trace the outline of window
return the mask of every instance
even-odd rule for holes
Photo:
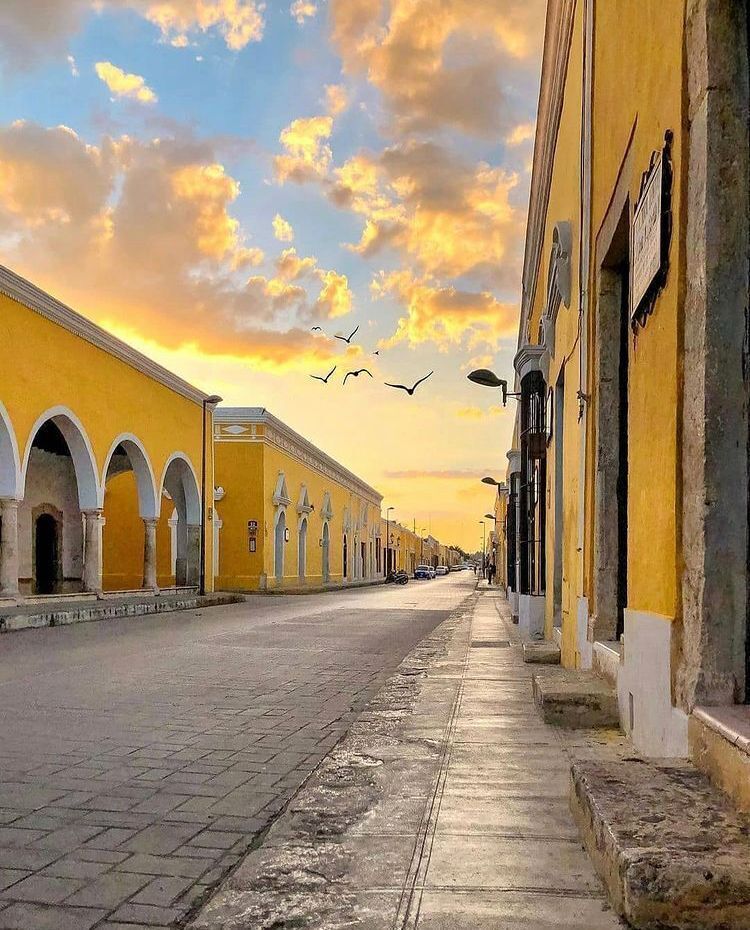
[[[520,439],[521,452],[519,545],[520,549],[520,590],[522,594],[543,595],[545,590],[546,457],[547,441],[545,422],[546,386],[541,371],[532,371],[525,375],[521,382]]]

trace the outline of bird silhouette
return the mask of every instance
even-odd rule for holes
[[[428,379],[435,372],[431,371],[430,373],[420,379],[411,387],[399,384],[385,383],[386,385],[394,388],[401,389],[412,397],[416,389],[420,384]]]
[[[344,378],[343,383],[345,384],[349,376],[359,377],[360,374],[365,373],[369,375],[372,379],[373,376],[369,370],[363,368],[358,370],[352,371],[347,372]]]
[[[379,350],[375,350],[372,354],[375,356],[379,356],[380,353]]]
[[[320,380],[322,382],[327,384],[330,377],[335,371],[337,366],[334,366],[328,374],[324,377],[312,375],[310,377],[316,380]]]
[[[311,329],[311,331],[315,332],[316,331],[321,331],[322,333],[322,327],[318,326],[313,326]]]
[[[359,329],[359,324],[352,333],[347,337],[339,335],[335,335],[334,339],[335,338],[345,342],[345,343],[350,344],[352,339]]]

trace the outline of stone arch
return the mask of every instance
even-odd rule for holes
[[[101,506],[103,506],[107,478],[111,463],[118,449],[122,448],[126,454],[135,477],[138,491],[139,507],[140,516],[145,519],[156,519],[159,514],[160,504],[153,469],[147,452],[141,441],[134,434],[122,433],[114,440],[106,457],[101,480]]]
[[[4,405],[0,401],[0,498],[19,499],[23,493],[21,465],[18,446],[15,434],[10,418]]]
[[[178,587],[197,585],[199,580],[200,560],[201,497],[195,471],[189,459],[184,453],[176,452],[169,457],[163,471],[160,487],[159,510],[161,505],[161,496],[165,493],[172,501],[177,514],[176,539],[175,582]]]
[[[79,504],[81,511],[99,509],[100,492],[96,461],[90,441],[82,424],[78,418],[69,408],[58,406],[49,409],[37,419],[30,432],[26,445],[22,470],[22,485],[25,490],[33,443],[40,430],[46,423],[51,422],[57,427],[64,438],[70,452],[76,476]]]
[[[302,515],[299,520],[298,531],[298,574],[300,582],[304,582],[306,577],[307,561],[307,546],[308,524],[308,519],[306,515]]]
[[[330,529],[329,520],[324,521],[322,531],[322,578],[324,583],[330,582]]]
[[[274,572],[277,583],[282,584],[284,576],[284,563],[285,545],[286,541],[285,536],[287,527],[286,524],[286,507],[280,506],[277,510],[274,523]]]

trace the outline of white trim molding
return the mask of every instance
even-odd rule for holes
[[[543,371],[543,361],[546,354],[546,350],[544,346],[531,344],[524,344],[519,349],[514,359],[514,367],[520,381],[527,374],[534,371]]]
[[[209,396],[153,361],[42,290],[7,267],[0,265],[0,293],[44,317],[94,346],[104,351],[176,393],[197,404],[202,404]]]

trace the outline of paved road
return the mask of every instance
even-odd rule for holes
[[[17,930],[114,930],[165,927],[181,922],[255,841],[412,646],[437,626],[474,587],[474,578],[464,573],[430,582],[303,597],[254,597],[245,604],[141,619],[128,619],[0,636],[0,928]]]

